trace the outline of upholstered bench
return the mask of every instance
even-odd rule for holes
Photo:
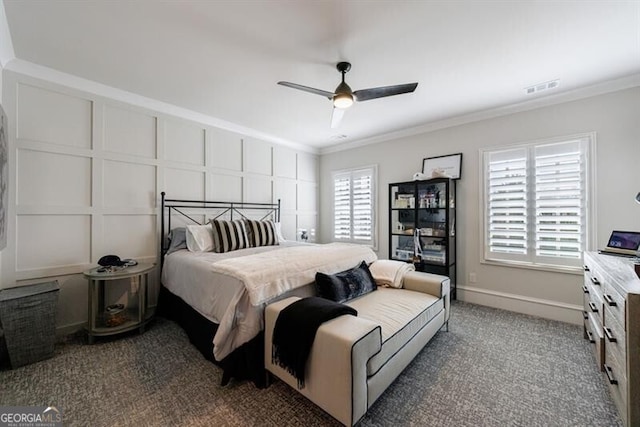
[[[265,312],[265,366],[268,371],[298,391],[342,423],[349,426],[357,423],[371,406],[437,332],[449,321],[449,279],[444,276],[412,271],[404,276],[402,288],[379,288],[374,291],[344,303],[358,310],[358,316],[343,315],[321,325],[316,334],[305,371],[304,388],[298,389],[298,380],[271,360],[273,331],[279,312],[300,298],[292,297],[267,305]]]

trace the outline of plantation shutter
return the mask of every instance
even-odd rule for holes
[[[591,197],[588,177],[590,173],[589,153],[592,140],[591,134],[575,138],[523,145],[514,148],[483,151],[485,217],[484,226],[485,245],[484,260],[520,264],[576,268],[580,266],[582,252],[588,248]]]
[[[375,168],[365,168],[356,170],[337,172],[333,174],[334,188],[334,240],[348,241],[374,245],[374,220]]]
[[[487,226],[488,232],[488,244],[490,252],[526,255],[528,235],[527,223],[527,154],[525,149],[519,149],[499,152],[488,153],[488,222]]]
[[[372,213],[373,201],[372,170],[368,169],[367,170],[355,171],[353,174],[353,198],[352,202],[353,212],[353,239],[360,241],[368,241],[372,240]]]
[[[351,181],[349,173],[343,173],[334,175],[334,239],[339,240],[347,240],[351,239]]]
[[[535,148],[535,215],[536,219],[535,230],[535,247],[537,256],[580,259],[584,245],[585,238],[584,227],[586,210],[584,200],[585,189],[583,185],[585,172],[585,168],[579,140],[565,143],[546,145]]]

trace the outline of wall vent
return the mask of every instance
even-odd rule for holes
[[[532,94],[543,91],[556,88],[559,86],[559,79],[555,79],[557,80],[548,81],[548,82],[541,83],[528,87],[525,88],[525,93],[528,94]]]

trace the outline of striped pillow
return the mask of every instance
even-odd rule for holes
[[[245,219],[245,223],[248,233],[250,246],[254,247],[265,246],[278,245],[279,243],[274,222],[270,220],[262,221]]]
[[[215,252],[222,253],[232,251],[249,247],[249,241],[243,220],[226,221],[228,220],[212,220],[211,223],[213,229],[214,245]]]

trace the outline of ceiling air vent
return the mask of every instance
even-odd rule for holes
[[[541,83],[528,87],[525,88],[525,93],[528,94],[532,94],[543,91],[556,88],[559,86],[559,79],[555,79],[557,80],[548,81],[548,82]]]

